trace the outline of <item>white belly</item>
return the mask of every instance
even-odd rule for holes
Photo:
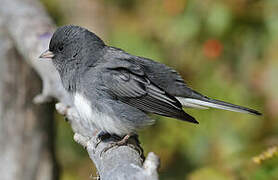
[[[92,106],[90,101],[84,96],[78,93],[76,93],[74,97],[74,104],[77,111],[85,124],[84,125],[92,127],[93,126],[100,130],[113,134],[123,135],[128,133],[128,129],[124,128],[124,126],[121,126],[121,121],[118,120],[117,117],[113,116],[113,112],[109,113],[109,115],[105,114],[102,112],[97,111],[96,109],[92,109]]]

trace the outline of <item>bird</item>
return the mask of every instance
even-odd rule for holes
[[[172,118],[197,124],[199,122],[193,117],[185,112],[184,108],[195,108],[202,109],[213,108],[257,115],[261,115],[261,113],[253,109],[210,98],[194,90],[187,85],[184,80],[176,70],[163,64],[147,58],[132,55],[119,48],[113,47],[105,44],[103,40],[94,33],[85,28],[74,25],[66,25],[58,28],[52,36],[49,45],[49,49],[42,53],[40,58],[51,59],[60,76],[63,86],[69,94],[75,108],[82,119],[82,123],[88,126],[98,128],[100,136],[106,134],[115,135],[122,138],[121,143],[125,143],[128,138],[136,133],[141,129],[154,123],[154,120],[148,114],[155,114]]]

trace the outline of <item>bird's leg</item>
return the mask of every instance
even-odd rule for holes
[[[100,156],[105,152],[114,147],[126,145],[129,146],[134,149],[138,151],[141,157],[142,157],[143,151],[139,144],[138,135],[133,133],[128,133],[130,134],[125,135],[122,139],[116,142],[111,143],[108,147],[104,148],[100,154]],[[135,144],[137,145],[131,144],[133,143],[128,143],[128,141],[133,135],[135,138]],[[119,138],[117,135],[116,138]],[[115,137],[114,135],[113,137]]]
[[[128,141],[128,140],[132,135],[130,134],[125,135],[121,140],[120,140],[116,142],[111,143],[108,147],[105,148],[101,151],[100,156],[103,156],[101,155],[110,149],[114,147],[126,145]],[[117,136],[115,137],[117,138],[119,137]],[[112,136],[114,137],[116,136]]]
[[[133,134],[128,134],[124,136],[120,141],[116,142],[116,145],[121,146],[122,145],[126,145],[128,141],[128,140],[132,135]]]
[[[108,133],[103,131],[100,131],[97,135],[97,141],[95,145],[95,148],[97,148],[97,146],[98,146],[100,142],[104,141],[104,140],[109,138],[112,136]]]

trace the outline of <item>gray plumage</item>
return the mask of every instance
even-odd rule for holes
[[[64,26],[59,28],[54,34],[49,45],[49,51],[53,53],[53,62],[59,73],[64,87],[70,94],[77,110],[87,126],[95,126],[102,131],[112,134],[116,134],[122,136],[129,133],[135,133],[137,130],[153,123],[153,121],[146,114],[152,113],[174,118],[195,123],[199,123],[188,114],[184,112],[183,107],[204,108],[213,107],[215,108],[260,115],[260,113],[254,110],[209,98],[189,88],[179,74],[171,68],[165,65],[146,58],[131,55],[117,48],[106,46],[102,40],[93,33],[83,28],[76,26]]]

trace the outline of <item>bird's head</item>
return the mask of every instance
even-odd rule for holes
[[[53,35],[50,41],[49,48],[48,50],[41,54],[40,58],[45,58],[52,59],[54,65],[60,73],[66,68],[74,68],[90,58],[90,56],[104,47],[105,45],[104,43],[98,36],[84,28],[77,26],[71,25],[67,25],[58,28]]]

